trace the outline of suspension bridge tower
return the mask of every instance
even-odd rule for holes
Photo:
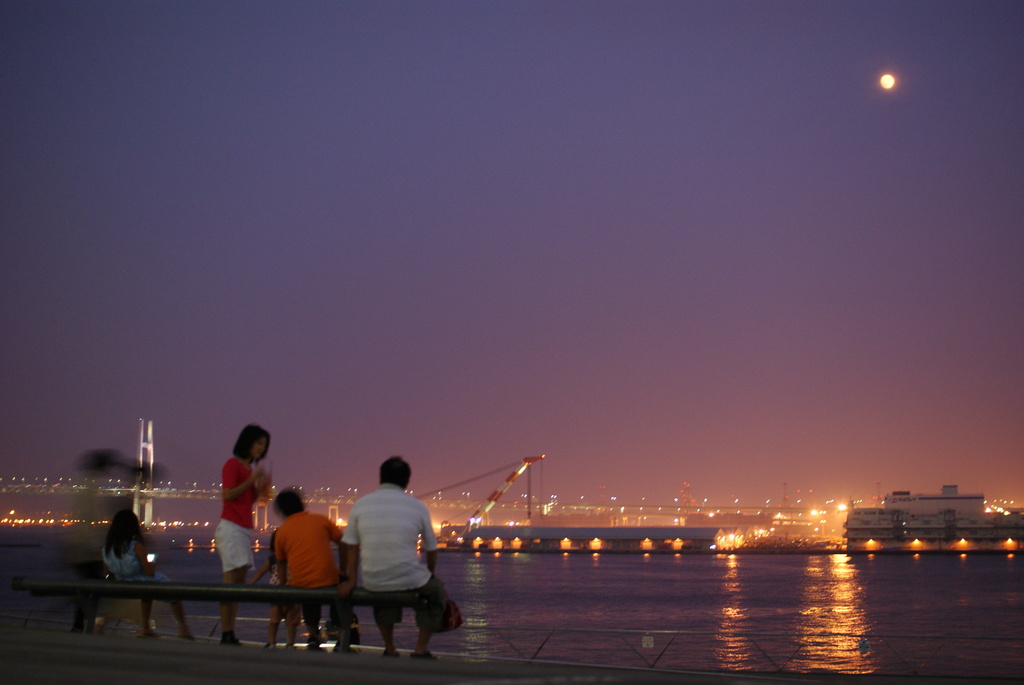
[[[143,526],[151,526],[153,522],[153,498],[151,492],[154,486],[153,478],[154,468],[153,429],[153,421],[139,420],[138,460],[133,501],[133,510]]]

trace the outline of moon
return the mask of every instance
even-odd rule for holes
[[[882,75],[880,79],[880,84],[883,89],[887,90],[891,90],[895,86],[896,82],[895,77],[891,74],[886,74]]]

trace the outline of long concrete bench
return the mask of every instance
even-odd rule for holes
[[[95,625],[99,600],[105,598],[148,599],[164,601],[195,601],[275,604],[280,603],[308,603],[335,604],[340,621],[337,649],[347,651],[351,644],[352,610],[354,606],[388,606],[415,607],[423,600],[417,591],[383,592],[370,592],[362,588],[355,588],[348,598],[340,598],[334,588],[314,589],[283,586],[236,584],[189,584],[154,582],[132,582],[108,580],[60,580],[14,577],[11,582],[12,590],[29,592],[32,596],[63,596],[76,597],[82,606],[85,618],[85,632],[92,632]]]

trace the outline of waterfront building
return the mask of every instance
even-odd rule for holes
[[[1021,549],[1021,541],[1024,536],[1024,516],[1021,512],[987,511],[983,494],[960,494],[957,485],[945,485],[940,494],[912,494],[908,491],[894,491],[886,496],[880,507],[849,509],[846,523],[847,552],[908,551],[913,552],[936,551],[1016,551]]]
[[[461,549],[559,552],[658,552],[709,551],[729,551],[742,546],[750,531],[740,528],[670,526],[666,527],[538,527],[527,526],[483,526],[475,529],[461,541]]]

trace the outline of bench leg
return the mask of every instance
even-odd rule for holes
[[[77,598],[80,606],[83,612],[83,632],[87,634],[95,632],[95,627],[99,603],[99,597],[93,593],[83,592],[79,592]]]
[[[339,597],[334,602],[339,624],[338,629],[338,639],[335,648],[335,652],[346,652],[350,651],[351,643],[351,627],[353,615],[353,607],[351,602]]]

